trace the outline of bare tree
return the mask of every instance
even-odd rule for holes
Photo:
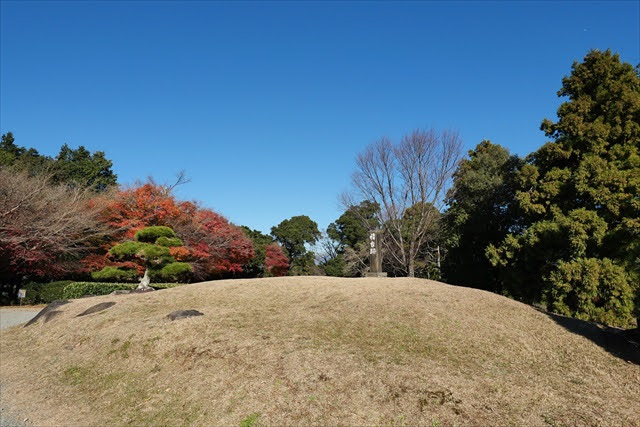
[[[357,242],[356,247],[344,246],[329,236],[327,230],[323,230],[321,237],[313,249],[316,256],[315,260],[318,265],[325,265],[332,260],[342,257],[343,263],[342,272],[346,277],[357,276],[363,276],[368,268],[369,247],[367,242]]]
[[[77,261],[78,257],[94,247],[98,241],[114,231],[100,221],[99,217],[106,195],[97,196],[88,188],[70,187],[66,185],[51,185],[52,173],[44,173],[33,176],[28,173],[0,167],[0,274],[6,282],[14,282],[22,277],[31,275],[53,277],[58,274],[77,269],[78,265]]]
[[[357,156],[356,169],[352,177],[354,192],[343,197],[346,207],[353,206],[361,200],[368,200],[379,204],[378,218],[384,232],[383,239],[386,260],[406,275],[414,277],[416,269],[416,262],[425,251],[425,247],[433,237],[433,232],[443,206],[445,195],[453,173],[461,156],[461,140],[457,132],[446,130],[441,132],[431,130],[416,130],[402,138],[400,142],[394,144],[389,138],[382,138],[369,146]]]
[[[178,172],[175,176],[176,178],[175,182],[172,185],[166,186],[170,194],[177,186],[184,185],[191,182],[191,178],[190,178],[186,175],[186,171],[183,169]]]
[[[346,274],[350,276],[364,276],[369,267],[369,247],[368,242],[359,242],[355,248],[348,246],[344,248],[345,270]]]
[[[340,252],[340,247],[339,243],[333,240],[328,234],[326,230],[321,230],[321,236],[316,243],[312,248],[315,255],[315,259],[316,263],[320,265],[325,264],[331,260],[337,258]]]

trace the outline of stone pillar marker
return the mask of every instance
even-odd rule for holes
[[[380,230],[373,230],[369,232],[369,247],[370,265],[370,269],[365,276],[370,277],[387,277],[387,273],[382,272],[382,245],[381,238],[382,234]]]

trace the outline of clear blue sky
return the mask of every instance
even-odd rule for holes
[[[152,175],[159,181],[170,181],[175,173],[184,168],[193,181],[179,188],[178,197],[199,200],[237,223],[266,231],[288,217],[306,213],[323,228],[342,213],[336,195],[348,188],[356,153],[382,135],[394,138],[417,127],[457,128],[468,149],[487,138],[524,156],[546,141],[538,126],[544,117],[554,118],[560,101],[555,94],[574,60],[581,60],[590,48],[612,49],[634,65],[640,62],[640,2],[399,2],[284,2],[274,3],[168,2],[24,2],[1,1],[1,132],[13,131],[18,144],[35,148],[46,155],[55,155],[62,143],[106,151],[122,184]]]

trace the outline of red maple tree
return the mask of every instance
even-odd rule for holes
[[[289,261],[287,257],[284,253],[282,249],[277,243],[274,243],[269,245],[265,246],[265,265],[267,272],[273,276],[283,276],[287,274],[289,267]]]
[[[224,217],[209,209],[203,208],[194,202],[176,200],[172,193],[173,188],[151,181],[118,191],[103,213],[103,220],[112,227],[120,231],[112,241],[105,245],[102,257],[90,256],[83,260],[86,266],[95,270],[108,265],[116,265],[106,255],[106,251],[115,244],[132,238],[137,231],[147,226],[162,225],[171,227],[184,242],[184,247],[173,248],[172,256],[181,261],[188,261],[192,262],[194,279],[201,280],[213,277],[225,276],[242,271],[242,266],[252,259],[254,254],[251,242],[240,229],[232,224]]]

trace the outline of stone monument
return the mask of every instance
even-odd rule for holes
[[[372,230],[369,234],[369,243],[370,269],[365,276],[370,277],[387,277],[387,273],[382,272],[382,247],[381,236],[382,234],[380,230]]]

